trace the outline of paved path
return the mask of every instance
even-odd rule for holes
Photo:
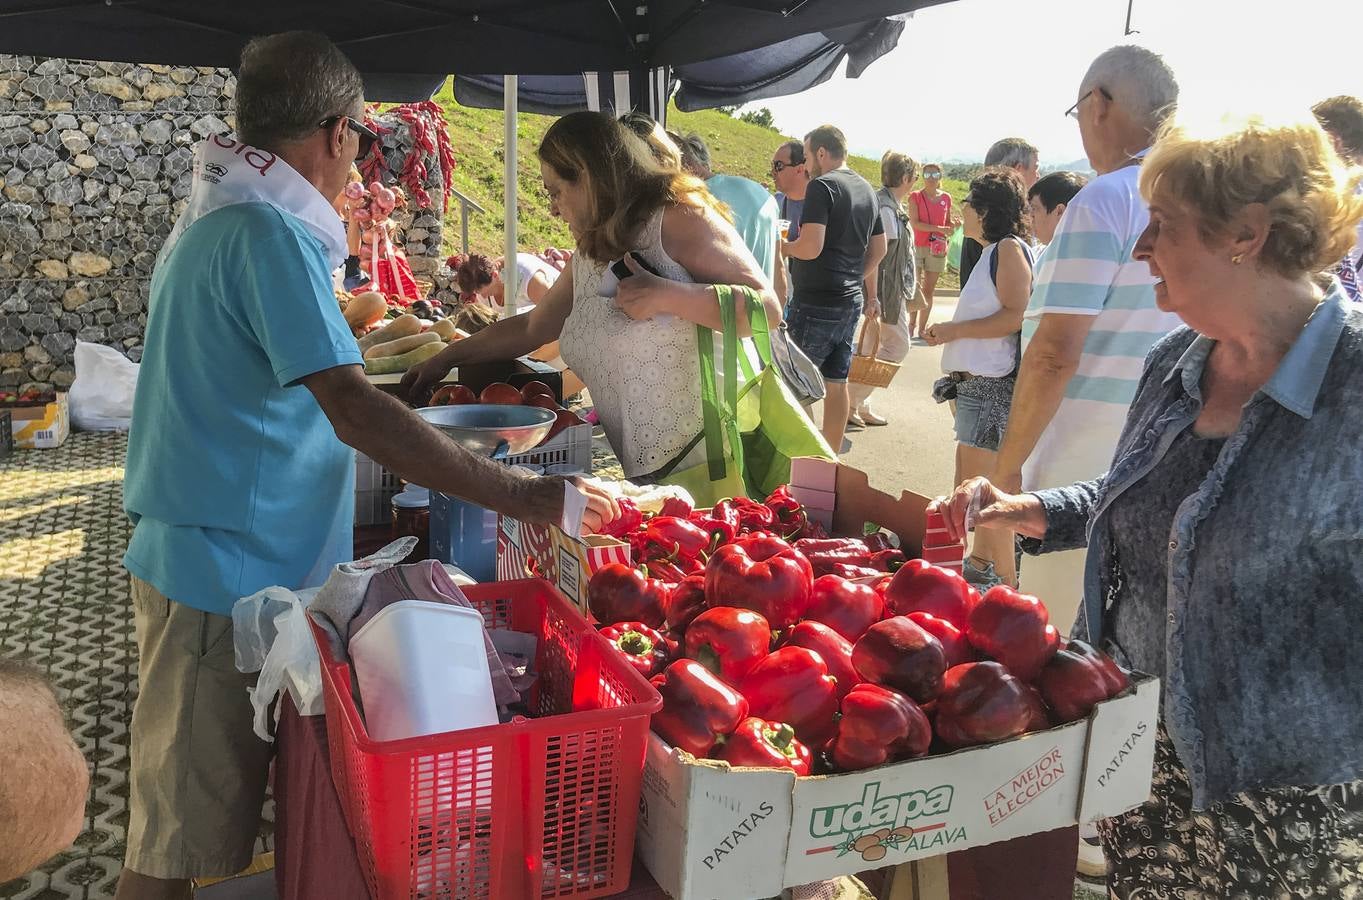
[[[930,496],[942,495],[952,487],[954,468],[954,436],[949,409],[932,401],[931,385],[940,375],[941,348],[914,344],[891,386],[872,394],[872,407],[890,421],[890,425],[847,432],[851,448],[842,455],[845,462],[867,472],[873,486],[891,493],[907,488]],[[946,321],[954,313],[956,296],[938,296],[934,305],[934,321]],[[822,409],[816,408],[816,419]]]

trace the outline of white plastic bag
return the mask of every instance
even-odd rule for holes
[[[307,716],[324,714],[319,656],[307,620],[306,608],[318,592],[316,588],[295,592],[279,587],[270,587],[237,602],[233,609],[233,620],[236,667],[244,673],[259,672],[256,686],[250,691],[254,714],[253,730],[263,740],[272,741],[269,710],[276,696],[283,690],[288,690],[300,715]]]
[[[77,341],[74,352],[75,378],[69,393],[71,423],[78,429],[88,431],[126,431],[130,425],[139,367],[114,348],[98,344]]]

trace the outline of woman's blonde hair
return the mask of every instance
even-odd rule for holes
[[[672,205],[683,205],[699,210],[710,208],[722,215],[715,200],[701,180],[659,163],[646,141],[605,113],[580,112],[561,117],[550,127],[538,149],[538,157],[566,182],[585,184],[589,203],[588,221],[578,238],[579,249],[597,261],[615,260],[636,247],[642,227],[659,209]]]
[[[1363,198],[1354,193],[1361,173],[1348,171],[1334,151],[1328,136],[1312,119],[1272,123],[1257,117],[1230,129],[1224,125],[1204,134],[1174,122],[1164,125],[1142,167],[1139,189],[1148,203],[1170,203],[1194,214],[1205,242],[1227,236],[1233,218],[1250,204],[1265,204],[1271,229],[1259,255],[1263,265],[1289,278],[1323,271],[1344,258],[1356,241],[1356,226],[1363,217]]]

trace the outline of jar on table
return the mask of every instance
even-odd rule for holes
[[[392,520],[391,535],[393,539],[409,536],[415,537],[419,540],[415,550],[407,557],[408,561],[418,561],[430,558],[430,499],[428,489],[414,485],[407,485],[404,490],[393,497],[391,502],[392,512]]]

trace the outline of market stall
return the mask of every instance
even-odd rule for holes
[[[739,467],[737,496],[698,508],[684,492],[614,485],[627,512],[604,537],[524,523],[401,482],[368,459],[357,461],[357,559],[397,538],[385,557],[345,573],[347,612],[337,616],[337,591],[298,599],[260,660],[282,697],[277,728],[278,882],[282,897],[554,896],[755,897],[965,850],[995,848],[993,878],[1015,877],[1040,845],[1024,839],[1130,808],[1148,794],[1158,684],[1055,632],[1041,603],[1001,588],[978,597],[958,575],[962,552],[927,515],[925,498],[875,493],[856,472],[819,459],[782,458],[758,474]],[[401,4],[410,27],[374,32],[373,10],[273,4],[190,14],[162,3],[33,8],[0,2],[9,23],[0,50],[230,65],[249,32],[321,25],[373,76],[410,78],[445,70],[451,57],[471,71],[644,73],[723,58],[876,19],[925,4],[887,3],[653,3],[622,17],[614,3],[589,3],[553,34],[542,28],[547,3],[415,9]],[[542,473],[590,472],[592,430],[567,409],[555,372],[522,359],[488,371],[454,370],[422,415],[466,446]],[[390,388],[412,367],[465,337],[441,310],[405,302],[400,268],[386,276],[398,291],[337,293],[373,383]],[[385,184],[361,184],[353,199],[369,209],[371,264],[390,258],[377,225],[393,208]],[[504,79],[509,170],[514,173],[517,78]],[[394,631],[380,660],[361,651],[382,622]],[[289,664],[269,665],[287,632]],[[411,665],[439,665],[435,677],[415,678]],[[477,721],[450,722],[468,706],[483,713]],[[516,250],[514,215],[506,228],[509,254]],[[739,412],[724,418],[737,446]],[[515,209],[514,177],[508,177],[507,209]]]

